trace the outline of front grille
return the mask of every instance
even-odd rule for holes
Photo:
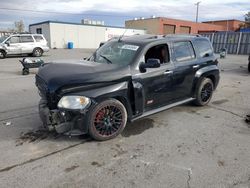
[[[37,75],[36,76],[36,85],[38,88],[40,94],[42,98],[46,99],[46,98],[48,91],[47,85],[46,82]]]
[[[47,101],[47,105],[50,110],[53,110],[57,108],[57,104],[59,101],[59,97],[55,94],[57,93],[50,93],[46,83],[43,79],[36,75],[36,86],[38,87],[39,93],[42,99],[43,99]]]

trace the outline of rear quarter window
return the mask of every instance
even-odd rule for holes
[[[202,57],[207,57],[212,55],[213,53],[213,49],[210,42],[208,40],[204,39],[198,39],[200,40],[195,40],[193,43],[195,47],[198,52],[198,54]]]
[[[45,40],[44,39],[42,36],[34,36],[36,42],[40,42]]]

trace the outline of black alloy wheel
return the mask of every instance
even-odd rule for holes
[[[109,99],[102,102],[96,106],[94,108],[90,113],[89,126],[89,134],[96,140],[102,141],[114,138],[122,132],[126,125],[127,119],[127,114],[126,109],[123,104],[119,101],[115,99]]]
[[[202,102],[207,102],[211,97],[213,90],[213,85],[210,83],[206,83],[203,87],[201,91],[201,98]]]
[[[196,91],[196,97],[195,101],[194,101],[196,105],[201,106],[203,106],[209,103],[213,95],[214,87],[214,85],[211,79],[209,78],[203,78],[198,87]]]

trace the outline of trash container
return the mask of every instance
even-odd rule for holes
[[[73,49],[74,45],[73,46],[73,42],[68,42],[68,49]]]
[[[221,48],[219,52],[220,52],[220,58],[226,58],[227,53],[227,49],[225,48]]]

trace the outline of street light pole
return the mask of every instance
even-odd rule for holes
[[[199,10],[199,4],[202,2],[200,1],[194,4],[197,6],[196,15],[196,24],[198,22],[198,18]]]

